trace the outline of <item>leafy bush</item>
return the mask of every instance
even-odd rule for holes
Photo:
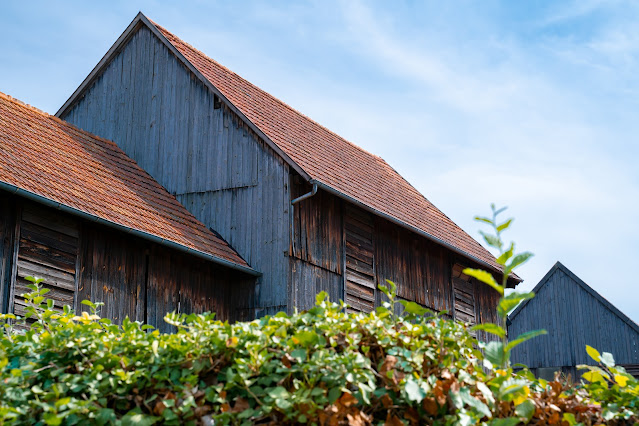
[[[6,423],[75,424],[81,423],[116,424],[190,423],[195,424],[279,424],[311,423],[327,425],[344,424],[476,424],[513,425],[522,422],[566,424],[602,422],[607,412],[609,423],[625,417],[629,423],[637,403],[637,381],[620,369],[594,370],[590,390],[603,406],[593,402],[585,389],[558,382],[537,381],[526,371],[516,374],[508,368],[481,369],[484,357],[463,325],[432,315],[414,303],[404,302],[406,315],[399,318],[392,313],[393,286],[387,291],[391,302],[369,314],[345,314],[344,305],[327,302],[325,294],[319,294],[315,308],[289,316],[282,313],[250,322],[230,324],[215,320],[213,314],[193,315],[168,314],[165,320],[179,328],[176,334],[161,334],[150,326],[126,320],[120,327],[95,314],[97,306],[86,301],[92,312],[76,315],[66,307],[63,313],[52,311],[52,303],[44,300],[46,290],[36,284],[26,297],[31,317],[37,321],[23,335],[5,331],[0,340],[0,421]],[[603,386],[596,375],[612,374],[615,386]]]
[[[447,320],[414,303],[403,301],[404,315],[394,315],[395,286],[380,287],[389,300],[370,314],[346,313],[344,303],[330,303],[323,292],[317,296],[317,304],[309,311],[288,315],[281,313],[248,322],[232,324],[215,320],[214,314],[168,314],[164,320],[178,328],[177,334],[161,334],[151,326],[125,320],[120,326],[98,316],[99,303],[83,302],[90,310],[77,315],[68,306],[57,312],[37,279],[33,279],[32,292],[25,295],[27,318],[21,320],[10,314],[0,315],[0,424],[155,424],[316,424],[320,425],[483,424],[502,426],[521,424],[632,424],[639,421],[639,382],[613,363],[612,355],[587,349],[600,366],[587,368],[585,385],[574,386],[556,379],[551,382],[535,379],[527,369],[515,373],[508,358],[512,346],[539,333],[534,331],[507,342],[503,325],[506,313],[520,301],[533,295],[504,295],[505,279],[499,285],[491,274],[476,270],[465,271],[490,285],[502,294],[498,308],[502,324],[484,324],[474,327],[497,335],[502,340],[486,344],[476,341],[463,324]],[[497,223],[499,211],[493,208],[493,219],[479,218],[494,227],[496,235],[484,237],[501,252],[498,261],[506,267],[506,275],[531,255],[514,255],[514,245],[504,251],[500,234],[511,222]],[[14,323],[26,324],[32,324],[19,334],[11,328]]]

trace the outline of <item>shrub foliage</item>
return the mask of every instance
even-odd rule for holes
[[[67,307],[56,309],[37,279],[33,279],[32,292],[25,295],[27,317],[21,320],[10,314],[0,315],[0,424],[178,424],[224,424],[411,425],[432,424],[461,425],[484,424],[507,426],[523,423],[560,425],[633,424],[639,421],[639,382],[615,364],[612,355],[587,347],[588,353],[600,364],[584,373],[585,384],[574,386],[556,378],[553,382],[537,379],[525,368],[515,373],[509,361],[511,348],[544,332],[532,331],[507,341],[504,327],[507,311],[534,294],[505,293],[506,276],[530,257],[529,253],[515,254],[513,243],[506,249],[500,233],[509,227],[512,219],[499,224],[494,206],[492,218],[477,218],[493,227],[495,235],[484,234],[487,243],[501,252],[497,259],[506,272],[500,285],[488,272],[469,269],[464,271],[491,286],[502,295],[497,308],[501,324],[482,324],[473,328],[498,336],[492,343],[477,342],[463,324],[444,318],[412,302],[403,301],[403,315],[395,315],[395,284],[380,288],[386,295],[388,301],[371,313],[346,313],[345,304],[328,302],[326,293],[318,294],[316,306],[307,311],[290,315],[283,313],[233,325],[216,320],[214,314],[168,314],[164,319],[178,329],[174,334],[162,334],[150,326],[125,319],[120,326],[98,316],[99,303],[82,302],[90,311],[77,314]],[[12,330],[17,323],[23,332]]]
[[[0,421],[7,423],[71,424],[91,422],[97,424],[283,424],[312,423],[325,425],[348,424],[479,424],[512,425],[520,423],[566,424],[637,421],[636,410],[639,403],[639,384],[605,354],[599,357],[606,364],[592,371],[590,388],[574,387],[558,381],[535,380],[527,371],[515,373],[508,367],[481,368],[485,358],[464,326],[433,314],[414,304],[405,302],[405,316],[393,315],[393,292],[386,290],[392,300],[370,314],[346,314],[343,304],[330,303],[324,294],[318,295],[316,307],[290,316],[283,313],[248,322],[232,324],[215,320],[213,314],[191,315],[168,314],[165,319],[179,329],[175,334],[161,334],[150,326],[126,320],[120,327],[96,315],[97,306],[86,301],[92,312],[77,315],[68,308],[58,313],[45,298],[45,290],[36,285],[26,296],[31,317],[37,321],[24,334],[12,333],[7,323],[0,339]]]

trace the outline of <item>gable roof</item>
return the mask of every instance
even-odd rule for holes
[[[257,274],[228,243],[201,223],[158,183],[112,142],[83,131],[55,117],[20,102],[0,92],[0,188],[34,200],[139,236],[253,275]]]
[[[63,116],[98,75],[140,25],[146,25],[188,69],[237,114],[274,150],[295,170],[310,183],[316,184],[321,188],[440,244],[495,271],[501,271],[502,267],[496,263],[494,256],[438,209],[381,158],[367,152],[317,123],[213,60],[139,13],[129,26],[81,85],[55,115]],[[521,282],[520,278],[512,273],[511,282]]]
[[[559,270],[571,278],[571,281],[578,285],[589,294],[633,329],[639,333],[639,326],[616,307],[588,285],[571,271],[561,263],[558,260],[553,267],[549,270],[532,291],[537,295],[549,281],[552,276]],[[528,299],[520,304],[508,317],[509,321],[511,321],[534,299]]]

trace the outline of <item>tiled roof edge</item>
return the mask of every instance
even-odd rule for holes
[[[250,267],[244,266],[185,246],[176,242],[136,229],[122,225],[67,205],[8,183],[0,181],[0,188],[8,192],[34,201],[87,220],[105,225],[150,241],[205,259],[217,264],[255,276],[259,276],[262,274]]]

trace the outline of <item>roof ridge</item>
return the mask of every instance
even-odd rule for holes
[[[164,33],[169,35],[188,47],[208,60],[227,71],[254,88],[291,111],[303,117],[312,123],[323,129],[339,139],[351,145],[355,148],[378,159],[385,161],[382,157],[367,150],[343,137],[285,102],[256,85],[214,59],[199,49],[187,42],[151,19],[147,18],[155,26]]]

